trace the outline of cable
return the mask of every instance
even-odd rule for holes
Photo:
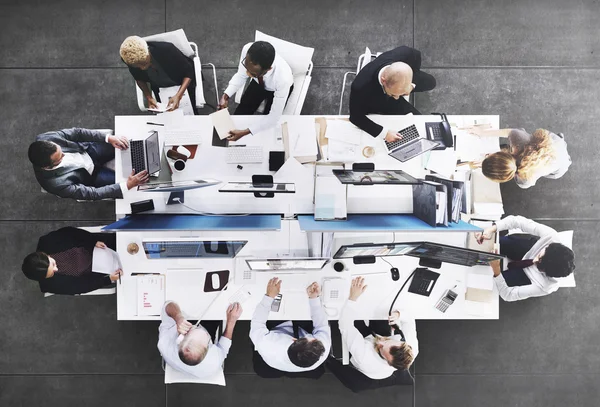
[[[392,267],[394,267],[391,263],[386,260],[385,259],[384,257],[380,257],[381,259],[382,260]]]
[[[417,267],[409,276],[405,281],[396,295],[390,306],[388,313],[388,315],[391,315],[394,304],[396,301],[401,292],[408,282],[413,276],[418,269]]]
[[[244,214],[217,214],[205,212],[198,210],[187,205],[182,202],[181,202],[179,197],[175,197],[174,199],[173,197],[173,201],[177,202],[183,206],[202,215],[207,216],[215,216],[240,217],[249,216],[252,215],[248,213]]]

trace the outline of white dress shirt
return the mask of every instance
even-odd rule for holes
[[[288,98],[290,89],[294,82],[291,69],[285,60],[276,55],[272,65],[272,69],[263,76],[264,86],[265,90],[274,92],[274,97],[270,112],[255,124],[248,127],[252,134],[256,134],[271,127],[275,126],[279,118],[282,114]],[[231,97],[239,90],[243,88],[248,78],[245,67],[240,63],[238,71],[231,79],[224,93]],[[258,78],[252,78],[252,80],[258,83]]]
[[[293,341],[293,326],[291,321],[284,322],[270,331],[266,328],[266,322],[274,299],[265,295],[256,308],[251,322],[250,337],[257,351],[268,365],[278,370],[288,372],[298,372],[314,370],[324,362],[329,354],[331,346],[331,331],[328,320],[319,298],[309,299],[310,310],[314,328],[311,335],[299,327],[299,338],[316,338],[323,344],[325,351],[321,357],[314,365],[305,368],[297,366],[290,361],[287,351]]]
[[[198,378],[205,378],[213,376],[222,366],[231,346],[231,340],[221,336],[216,346],[210,340],[208,350],[206,356],[198,365],[190,366],[182,362],[179,356],[179,350],[177,342],[178,335],[176,321],[166,313],[166,307],[171,301],[167,301],[162,308],[161,317],[161,323],[159,327],[159,339],[157,347],[164,360],[168,365],[177,370],[194,376]],[[200,326],[196,329],[205,329]]]
[[[351,355],[350,363],[358,370],[368,377],[375,380],[384,379],[392,375],[396,370],[384,358],[380,356],[375,347],[375,338],[371,335],[364,337],[354,325],[354,319],[358,307],[356,301],[348,300],[345,305],[342,311],[339,322],[339,326],[342,336],[342,340],[346,345]],[[404,335],[406,343],[411,346],[414,358],[418,357],[419,347],[417,336],[415,320],[407,316],[402,311],[398,324]],[[391,336],[392,339],[400,341],[403,339],[400,334]]]
[[[560,286],[559,280],[548,276],[539,270],[535,264],[524,269],[525,274],[531,281],[530,285],[524,286],[508,287],[502,274],[494,278],[495,283],[501,297],[506,301],[515,301],[525,299],[531,297],[543,296],[558,290]],[[558,232],[552,228],[521,216],[509,216],[496,222],[497,230],[500,231],[512,229],[520,229],[525,233],[541,237],[528,252],[524,255],[523,259],[533,259],[551,243],[561,243]]]

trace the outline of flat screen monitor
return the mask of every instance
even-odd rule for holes
[[[214,241],[182,240],[173,240],[171,241],[144,241],[142,242],[147,259],[183,258],[234,258],[245,245],[248,241]]]
[[[415,185],[420,183],[420,181],[401,170],[383,170],[365,171],[343,170],[334,169],[333,173],[342,184],[365,185],[373,185],[377,184],[386,185]]]
[[[309,270],[320,270],[328,263],[329,259],[327,258],[274,258],[272,259],[248,259],[246,262],[250,270],[257,271],[286,271]]]
[[[248,182],[230,182],[219,189],[219,192],[255,193],[295,193],[295,184],[291,183],[263,183],[265,184]]]
[[[200,180],[178,181],[165,181],[151,182],[144,184],[138,186],[138,191],[151,192],[180,192],[191,189],[207,187],[220,184],[220,181],[213,179],[198,179]]]
[[[482,265],[486,265],[491,261],[504,258],[501,255],[469,249],[436,243],[428,242],[405,242],[403,243],[379,244],[367,244],[347,245],[341,246],[334,256],[335,259],[342,258],[351,258],[357,256],[390,256],[405,255],[413,257],[417,257],[421,259],[420,265],[430,267],[439,268],[442,262],[444,262],[466,266]]]

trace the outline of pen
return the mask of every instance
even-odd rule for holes
[[[164,124],[156,123],[152,122],[148,122],[145,124],[159,126],[164,126]]]
[[[229,147],[246,147],[246,145],[242,145],[232,144],[234,145],[229,145]]]
[[[119,274],[119,285],[121,285],[121,274]]]

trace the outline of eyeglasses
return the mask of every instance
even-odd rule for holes
[[[251,77],[256,78],[263,76],[265,73],[265,72],[261,70],[260,73],[256,74],[256,73],[250,71],[250,70],[246,64],[246,58],[244,58],[241,62],[242,66],[246,69],[247,72]]]

